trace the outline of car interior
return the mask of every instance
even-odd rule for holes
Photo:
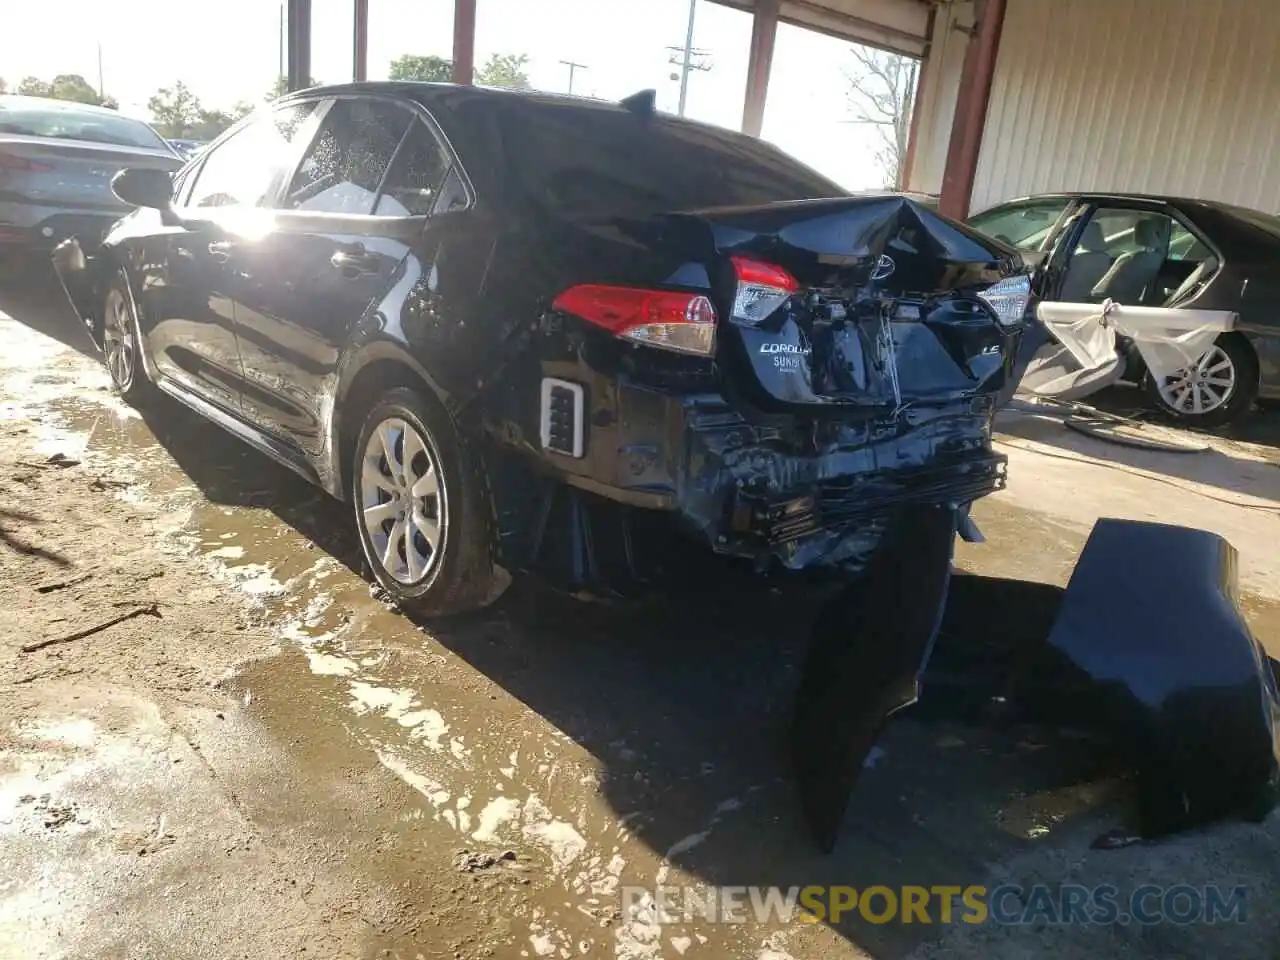
[[[1101,302],[1109,298],[1118,303],[1139,306],[1166,306],[1183,299],[1212,275],[1218,264],[1211,251],[1192,233],[1168,215],[1144,210],[1098,208],[1086,225],[1068,261],[1061,297],[1065,302]]]

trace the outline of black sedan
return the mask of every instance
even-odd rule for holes
[[[1129,373],[1142,379],[1153,402],[1185,422],[1211,427],[1231,421],[1248,412],[1255,399],[1280,400],[1280,216],[1222,203],[1171,197],[1077,193],[1034,196],[1004,203],[969,218],[970,226],[1023,252],[1024,258],[1043,267],[1038,294],[1048,301],[1101,303],[1108,299],[1122,305],[1235,311],[1239,316],[1235,331],[1222,334],[1195,364],[1157,380],[1132,363]]]
[[[140,208],[116,225],[92,260],[70,240],[54,254],[60,276],[104,353],[115,387],[131,402],[160,389],[347,502],[373,576],[398,601],[435,615],[478,607],[494,596],[508,569],[556,569],[581,582],[641,580],[674,555],[644,549],[660,530],[764,570],[850,569],[864,562],[879,541],[886,517],[914,505],[963,530],[965,505],[1002,485],[1004,462],[989,443],[993,407],[1009,381],[1031,287],[1017,254],[901,196],[854,197],[760,140],[654,113],[652,91],[616,103],[429,84],[358,84],[314,89],[283,99],[228,131],[177,175],[130,170],[115,178],[116,194]]]

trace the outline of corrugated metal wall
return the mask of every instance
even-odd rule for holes
[[[1007,198],[1054,190],[1114,190],[1212,198],[1280,213],[1280,0],[1009,0],[971,207],[975,211]]]

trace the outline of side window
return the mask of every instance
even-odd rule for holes
[[[260,206],[269,202],[275,185],[288,167],[291,157],[291,143],[304,122],[314,109],[314,103],[289,104],[251,121],[210,152],[195,172],[195,180],[184,204],[195,207]]]
[[[968,220],[971,227],[986,235],[1023,250],[1039,251],[1050,236],[1054,227],[1071,201],[1066,199],[1055,199],[1004,206],[978,214]]]
[[[1063,282],[1062,299],[1071,302],[1100,302],[1108,298],[1125,305],[1160,305],[1185,276],[1177,269],[1167,269],[1174,223],[1171,217],[1156,210],[1098,207],[1084,226],[1068,260]]]
[[[450,169],[442,187],[437,196],[435,205],[431,212],[436,215],[462,209],[467,206],[469,199],[463,179],[458,167],[454,166]]]
[[[373,211],[377,216],[409,216],[430,214],[449,167],[448,157],[430,129],[420,120],[414,120],[412,128],[390,167]]]
[[[1173,225],[1169,250],[1168,259],[1174,261],[1191,261],[1197,264],[1211,257],[1211,251],[1193,234],[1179,223],[1175,221]]]
[[[413,116],[407,109],[381,101],[354,99],[337,100],[326,116],[316,137],[289,185],[283,205],[287,209],[343,214],[371,214],[384,176]]]

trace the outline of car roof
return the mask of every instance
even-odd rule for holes
[[[447,109],[463,95],[470,101],[477,99],[493,102],[521,103],[582,109],[595,109],[622,114],[644,112],[644,106],[629,108],[624,102],[574,95],[534,90],[517,90],[496,87],[420,81],[361,81],[312,87],[286,95],[276,102],[283,103],[295,98],[360,94],[364,95],[401,97],[413,100],[430,109],[437,107]],[[655,110],[664,123],[687,125],[714,129],[718,134],[746,138],[744,133]]]
[[[1238,210],[1248,210],[1268,216],[1275,216],[1270,212],[1217,200],[1156,194],[1109,192],[1082,192],[1061,192],[1037,194],[1001,201],[970,216],[976,216],[991,210],[1023,202],[1045,200],[1078,200],[1103,203],[1114,201],[1140,201],[1161,204],[1180,209],[1197,208],[1201,210],[1211,210],[1221,216],[1238,219]]]
[[[1081,200],[1093,202],[1122,201],[1138,201],[1158,203],[1174,206],[1198,205],[1216,207],[1229,206],[1221,201],[1163,194],[1087,191],[1076,192],[1049,192],[1007,199],[991,205],[984,209],[993,209],[1021,202],[1047,200]]]
[[[78,112],[104,115],[132,120],[136,119],[111,108],[79,102],[16,94],[0,94],[0,109],[17,108],[36,108],[55,111]]]
[[[358,81],[312,87],[285,95],[291,97],[303,95],[331,95],[354,94],[402,96],[425,102],[460,91],[496,98],[519,98],[533,101],[595,104],[604,104],[612,102],[587,97],[533,90],[517,90],[479,85],[463,85],[440,82],[414,81]],[[618,110],[625,109],[619,104]]]

